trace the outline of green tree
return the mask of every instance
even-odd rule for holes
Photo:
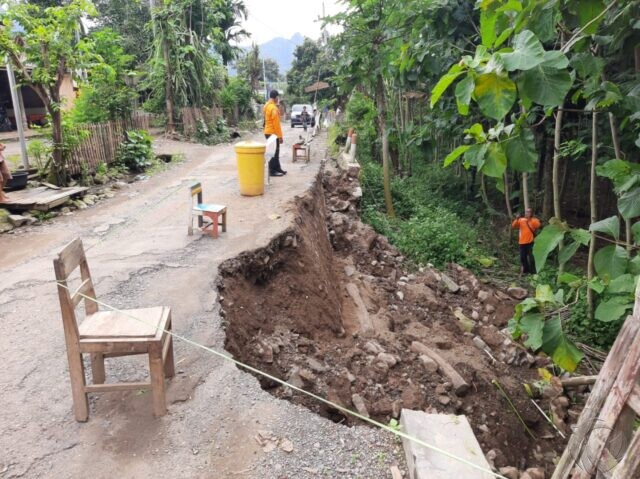
[[[148,25],[151,20],[151,16],[148,0],[95,0],[95,4],[99,14],[95,20],[98,28],[109,28],[117,32],[122,38],[122,47],[126,54],[133,55],[137,65],[142,65],[149,57],[152,45],[152,29]]]
[[[216,40],[215,45],[216,50],[221,56],[223,65],[227,66],[232,61],[238,58],[242,53],[242,49],[236,44],[244,39],[249,37],[249,33],[241,27],[242,21],[247,19],[248,12],[243,1],[239,0],[224,0],[224,8],[221,9],[222,13],[222,18],[218,24],[223,36]]]
[[[270,58],[264,58],[264,70],[267,82],[275,82],[280,81],[281,77],[279,70],[279,66],[277,62]]]
[[[335,74],[335,63],[331,49],[327,46],[323,46],[320,42],[305,38],[303,43],[297,46],[294,52],[294,56],[290,70],[287,73],[287,93],[288,97],[297,101],[302,101],[307,102],[310,98],[310,94],[305,92],[305,88],[318,81],[322,81],[333,84],[333,77]],[[336,94],[336,89],[332,88],[319,92],[318,99],[324,99],[333,98]]]
[[[172,133],[175,129],[176,110],[183,107],[212,107],[216,99],[216,93],[224,84],[224,70],[213,56],[214,37],[220,33],[217,27],[220,3],[214,0],[199,2],[196,9],[192,0],[166,0],[162,6],[154,11],[155,36],[153,54],[147,65],[149,73],[144,86],[150,89],[151,93],[147,106],[154,110],[160,110],[164,101],[167,118],[167,131]],[[184,11],[193,13],[187,16]]]
[[[64,184],[67,179],[66,162],[68,152],[65,147],[62,124],[62,106],[61,88],[65,77],[80,71],[91,63],[95,66],[100,63],[100,58],[93,52],[91,43],[78,38],[81,19],[93,15],[97,12],[89,0],[72,0],[67,5],[45,8],[31,4],[14,3],[1,15],[2,23],[0,30],[0,53],[7,56],[12,63],[22,83],[30,86],[42,100],[51,119],[52,131],[52,153],[54,180],[59,184]],[[20,29],[15,29],[13,25],[19,25]]]
[[[347,10],[326,20],[342,27],[342,32],[333,43],[337,49],[336,55],[340,58],[337,74],[342,87],[352,89],[357,85],[363,85],[369,92],[373,92],[377,109],[377,129],[382,141],[382,158],[384,181],[384,195],[387,214],[391,217],[395,216],[391,191],[389,140],[389,129],[387,123],[387,95],[385,89],[385,73],[392,59],[393,51],[390,47],[393,39],[397,38],[403,27],[397,14],[402,7],[400,2],[392,0],[350,0],[345,2]]]
[[[262,77],[262,61],[261,61],[259,48],[257,44],[253,43],[249,51],[236,62],[238,76],[247,80],[251,86],[252,90],[255,91],[259,90],[260,81]]]
[[[252,90],[250,85],[245,79],[236,77],[237,78],[230,78],[228,84],[224,87],[220,93],[220,103],[227,117],[232,118],[235,125],[242,118],[251,118],[253,114],[251,107]]]
[[[128,83],[132,83],[135,74],[132,70],[135,59],[132,55],[127,55],[122,46],[122,39],[116,32],[109,28],[92,31],[86,40],[91,44],[96,55],[100,57],[101,61],[90,66],[87,71],[87,81],[81,84],[79,95],[75,103],[72,115],[73,120],[80,123],[98,122],[126,117],[130,115],[135,104],[137,93]]]

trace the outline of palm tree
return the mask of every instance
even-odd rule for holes
[[[229,62],[237,59],[242,51],[242,49],[233,43],[237,43],[241,40],[250,36],[249,32],[242,28],[241,22],[248,18],[248,12],[246,6],[242,0],[226,0],[225,13],[220,25],[224,38],[216,47],[222,58],[223,65],[227,66]]]

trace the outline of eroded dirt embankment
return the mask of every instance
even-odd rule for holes
[[[398,417],[402,408],[462,414],[468,417],[485,452],[492,451],[496,467],[513,466],[520,468],[543,466],[549,472],[562,443],[525,394],[522,384],[536,379],[536,366],[544,365],[545,359],[531,356],[501,333],[512,313],[515,300],[479,280],[469,271],[455,264],[445,274],[431,268],[409,271],[402,256],[388,241],[359,220],[358,204],[362,194],[355,172],[322,172],[309,192],[297,201],[295,226],[274,238],[267,247],[247,253],[221,264],[218,287],[226,326],[226,347],[236,358],[294,384],[383,422]],[[336,421],[353,421],[326,406],[261,377],[262,386],[278,397],[289,399]],[[466,380],[470,388],[458,388],[445,373],[416,348],[415,341],[435,351]],[[537,439],[531,439],[492,381],[498,380]]]

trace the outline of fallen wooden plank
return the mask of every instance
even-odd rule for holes
[[[486,470],[490,471],[491,469],[472,430],[466,417],[453,415],[439,414],[428,414],[421,411],[402,409],[400,421],[403,431],[412,436]],[[493,474],[479,470],[465,463],[423,446],[407,439],[403,439],[403,445],[405,452],[410,479],[493,479]]]
[[[634,314],[627,317],[610,352],[599,374],[599,378],[591,392],[579,419],[575,431],[570,438],[563,454],[554,471],[552,479],[566,479],[570,474],[577,459],[580,455],[588,434],[591,430],[599,412],[608,396],[620,370],[624,358],[627,354],[635,337],[640,330],[640,317],[635,314],[640,314],[638,297],[636,292],[636,304],[634,308]]]
[[[448,362],[437,353],[423,344],[415,340],[411,345],[411,350],[419,354],[423,354],[434,360],[437,364],[441,372],[449,378],[453,385],[454,392],[458,396],[464,396],[470,388],[469,384],[464,379]]]
[[[85,187],[77,187],[61,188],[57,190],[42,186],[39,187],[16,191],[10,193],[5,201],[0,202],[0,206],[12,210],[16,210],[23,211],[33,209],[44,211],[54,208],[63,204],[70,198],[89,190]]]
[[[590,385],[595,383],[598,377],[596,374],[592,376],[579,376],[561,379],[561,383],[563,387],[567,388],[580,386],[585,385]]]

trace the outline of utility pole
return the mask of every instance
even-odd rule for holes
[[[21,156],[22,164],[27,171],[30,167],[29,163],[24,132],[24,128],[22,120],[22,112],[14,72],[10,60],[6,60],[7,75],[9,80],[10,90],[16,124],[20,145]]]

